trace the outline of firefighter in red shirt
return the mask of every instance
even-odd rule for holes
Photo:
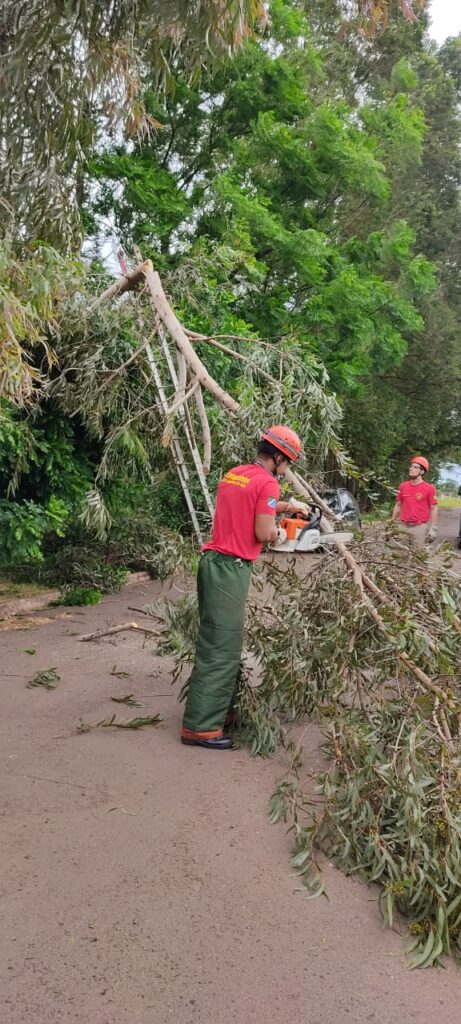
[[[211,543],[204,546],[200,562],[197,581],[200,623],[193,670],[190,677],[181,736],[183,744],[222,750],[233,748],[232,739],[223,731],[232,705],[239,672],[244,635],[245,606],[254,562],[260,555],[263,545],[276,541],[279,534],[275,521],[276,514],[292,508],[307,511],[307,506],[293,498],[288,502],[280,502],[280,487],[277,478],[282,477],[289,465],[295,462],[301,451],[300,439],[294,431],[282,425],[275,425],[263,433],[255,462],[231,469],[219,483]]]
[[[409,479],[400,485],[392,515],[392,520],[397,523],[409,534],[412,545],[417,548],[421,548],[427,543],[435,540],[437,533],[437,522],[438,512],[436,491],[435,487],[424,480],[424,475],[429,469],[429,462],[425,457],[418,455],[412,458],[409,469]]]

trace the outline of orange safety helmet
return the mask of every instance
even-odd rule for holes
[[[429,464],[428,460],[424,457],[420,455],[417,455],[412,458],[410,463],[411,465],[416,464],[423,468],[427,472],[429,469]]]
[[[290,428],[279,424],[272,426],[262,433],[262,439],[270,443],[292,462],[295,462],[301,452],[301,442],[299,436]]]

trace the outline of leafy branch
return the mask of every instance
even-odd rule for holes
[[[80,719],[77,728],[78,733],[85,733],[97,728],[112,728],[138,730],[145,727],[157,727],[161,725],[162,719],[160,715],[155,715],[144,717],[137,717],[130,719],[122,720],[118,720],[114,714],[111,718],[102,720],[100,722],[92,724]]]

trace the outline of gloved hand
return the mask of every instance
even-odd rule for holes
[[[433,525],[429,528],[427,535],[427,542],[430,543],[434,542],[436,538],[437,534],[437,527]]]
[[[288,503],[290,510],[301,512],[308,516],[310,510],[308,505],[297,498],[293,496],[289,499]]]

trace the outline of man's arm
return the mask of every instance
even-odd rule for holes
[[[255,509],[254,529],[257,540],[263,544],[268,544],[273,543],[277,540],[278,534],[278,529],[275,519],[277,512],[277,508],[280,503],[280,488],[278,482],[274,479],[268,479],[261,489],[258,496]]]
[[[258,541],[263,544],[275,543],[278,536],[278,529],[276,525],[274,516],[261,514],[256,514],[255,519],[255,533]]]
[[[400,502],[397,498],[392,512],[392,522],[398,522],[400,518],[400,506],[401,508]]]
[[[309,505],[295,497],[291,497],[288,501],[280,501],[277,503],[276,512],[277,515],[298,511],[308,515],[309,513]]]
[[[429,527],[427,536],[427,540],[430,542],[434,541],[437,535],[438,511],[438,507],[436,493],[434,487],[434,491],[432,497],[432,501],[430,515]]]

